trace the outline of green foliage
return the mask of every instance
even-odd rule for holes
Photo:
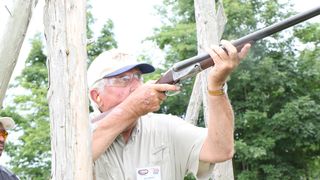
[[[188,173],[184,178],[184,180],[196,180],[195,175],[194,177],[193,173]]]
[[[193,1],[189,0],[181,0],[177,1],[167,0],[163,1],[164,6],[158,8],[158,13],[161,15],[164,22],[166,21],[165,25],[160,28],[155,29],[155,34],[147,39],[154,41],[160,48],[166,52],[165,63],[162,65],[165,69],[158,69],[159,74],[165,71],[175,63],[181,60],[188,58],[197,54],[197,45],[195,23],[194,10],[193,5]],[[190,97],[192,91],[193,83],[194,79],[190,79],[185,81],[181,83],[182,91],[177,95],[168,97],[161,107],[159,112],[164,113],[169,113],[184,117],[185,113],[189,100],[189,99],[185,97]],[[174,16],[169,16],[170,13]]]
[[[16,78],[16,87],[24,88],[20,90],[27,92],[22,95],[15,96],[12,104],[5,109],[5,112],[9,113],[15,120],[18,126],[18,131],[23,134],[18,139],[18,141],[8,147],[8,153],[11,158],[10,164],[13,168],[13,171],[22,179],[28,177],[32,179],[49,179],[50,177],[51,161],[49,127],[48,108],[46,97],[47,93],[48,75],[46,65],[46,57],[43,52],[42,40],[40,34],[38,34],[31,40],[32,47],[28,57],[25,63],[25,67],[22,72],[21,75]]]
[[[104,25],[100,33],[100,35],[97,39],[97,41],[88,45],[87,48],[88,58],[90,61],[89,63],[97,56],[101,53],[107,50],[118,47],[117,46],[117,43],[114,38],[114,34],[112,31],[114,26],[112,21],[110,20],[108,20]]]
[[[320,47],[319,46],[320,42],[320,23],[315,23],[313,24],[309,24],[304,28],[296,29],[295,34],[295,36],[299,37],[300,39],[303,43],[314,42],[316,46]]]
[[[87,32],[86,32],[88,40],[89,39],[93,38],[93,34],[94,34],[90,26],[90,25],[94,24],[95,20],[93,17],[92,13],[91,12],[92,7],[90,3],[87,3],[87,7],[86,20],[87,20],[86,27]]]
[[[319,133],[315,133],[315,129],[320,127],[318,114],[319,104],[315,103],[319,100],[319,80],[320,76],[319,69],[319,51],[307,50],[301,52],[301,57],[297,56],[293,42],[293,38],[286,38],[277,34],[274,38],[283,38],[276,44],[271,44],[266,40],[254,47],[252,53],[249,58],[241,64],[238,70],[233,74],[229,83],[229,95],[236,113],[236,155],[234,160],[236,176],[240,179],[292,179],[311,178],[312,174],[309,166],[315,162],[315,159],[319,159],[320,148],[316,145],[319,140]],[[308,38],[308,30],[314,29],[313,25],[310,27],[296,32],[297,36],[300,32],[304,42],[318,41],[316,39]],[[266,18],[273,14],[280,11],[280,5],[275,13],[262,13]],[[277,17],[284,17],[284,15],[277,15]]]
[[[166,51],[166,57],[165,68],[169,68],[172,64],[197,54],[197,47],[195,19],[194,14],[193,1],[189,0],[181,0],[177,1],[167,0],[163,1],[164,6],[158,8],[158,12],[162,17],[164,22],[166,22],[162,27],[155,29],[155,33],[152,37],[148,38],[153,41],[162,49]],[[169,16],[170,13],[173,16]]]

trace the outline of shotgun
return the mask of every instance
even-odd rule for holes
[[[205,54],[198,55],[182,61],[176,63],[157,80],[156,83],[163,84],[174,84],[178,83],[182,80],[191,77],[204,70],[214,65],[214,63],[209,54],[205,53]],[[292,26],[316,16],[320,14],[320,6],[319,6],[286,19],[280,22],[271,25],[252,33],[238,39],[231,43],[236,47],[239,52],[245,43],[252,43],[259,40]]]

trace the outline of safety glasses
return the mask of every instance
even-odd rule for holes
[[[141,81],[143,81],[143,79],[140,72],[139,73],[135,73],[121,76],[112,77],[108,78],[104,78],[105,83],[107,84],[104,84],[108,86],[119,87],[125,87],[129,85],[132,81],[134,79]]]
[[[0,136],[4,138],[5,140],[7,138],[8,134],[8,132],[6,130],[2,129],[0,131]]]

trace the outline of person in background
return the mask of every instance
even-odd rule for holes
[[[208,179],[212,172],[215,163],[232,159],[234,152],[234,115],[227,95],[223,88],[227,78],[249,51],[250,44],[246,44],[239,53],[235,47],[228,41],[220,41],[227,51],[218,46],[213,46],[207,50],[215,64],[208,72],[208,107],[209,119],[207,128],[201,128],[190,124],[177,116],[152,113],[159,110],[161,104],[166,98],[165,91],[178,91],[179,87],[168,84],[142,83],[142,74],[154,72],[154,67],[148,64],[136,62],[134,58],[127,53],[119,50],[111,50],[102,53],[93,61],[88,69],[88,79],[89,95],[93,108],[98,116],[92,119],[92,147],[95,178],[99,180],[112,179],[116,180],[125,179],[182,180],[186,174],[191,173],[199,179]]]
[[[11,117],[0,117],[0,156],[1,156],[3,151],[5,147],[5,142],[7,138],[8,134],[7,130],[14,128],[15,124]],[[0,180],[19,180],[19,178],[14,174],[4,167],[0,165]]]

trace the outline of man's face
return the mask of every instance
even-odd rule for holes
[[[138,75],[142,75],[139,69],[133,69],[131,70],[123,73],[111,78],[104,79],[105,83],[104,89],[99,95],[104,106],[100,106],[100,110],[103,112],[109,111],[110,110],[119,104],[123,101],[138,87],[142,84],[141,80],[137,78]],[[122,83],[124,79],[128,79],[127,83]],[[122,84],[120,85],[122,86],[117,86],[115,82]]]
[[[0,135],[0,156],[1,156],[5,146],[5,142],[7,134],[7,132],[4,128],[1,122],[0,125],[0,132],[1,130]]]

